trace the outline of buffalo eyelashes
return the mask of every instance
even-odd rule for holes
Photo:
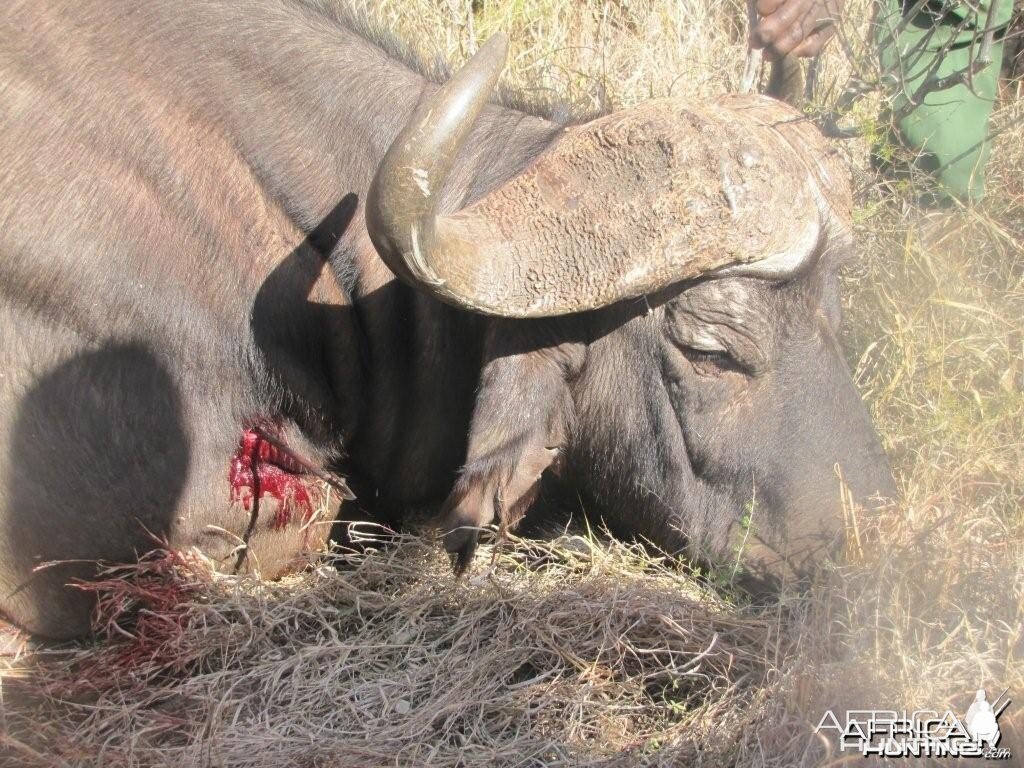
[[[748,369],[727,351],[723,349],[705,349],[684,345],[678,345],[683,355],[698,373],[705,375],[718,375],[729,372],[749,374]]]

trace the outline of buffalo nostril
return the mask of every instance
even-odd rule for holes
[[[894,499],[897,495],[897,490],[893,475],[892,469],[887,457],[883,453],[872,461],[865,471],[859,472],[860,481],[853,487],[855,500],[863,506],[876,508],[882,506],[888,501]]]

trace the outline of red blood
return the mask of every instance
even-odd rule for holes
[[[303,522],[313,515],[314,499],[302,466],[293,456],[269,442],[255,430],[245,430],[242,434],[238,448],[231,460],[229,469],[230,501],[240,503],[247,512],[252,510],[254,500],[270,496],[278,500],[278,508],[271,528],[278,529],[285,527],[291,520],[294,513],[301,511]]]

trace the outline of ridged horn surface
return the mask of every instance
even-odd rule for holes
[[[850,222],[849,190],[842,164],[817,130],[798,112],[773,100],[757,96],[729,96],[709,103],[674,99],[655,100],[570,128],[525,171],[456,214],[438,219],[429,204],[410,207],[421,238],[387,237],[402,256],[395,272],[445,301],[476,312],[509,317],[541,317],[584,311],[657,291],[678,282],[722,271],[776,278],[789,274],[822,247],[824,238]],[[446,140],[439,148],[450,153],[453,143]],[[450,167],[450,157],[430,169]],[[410,164],[407,174],[426,165]]]

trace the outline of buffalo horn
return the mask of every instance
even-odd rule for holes
[[[820,134],[795,110],[762,96],[731,96],[699,102],[676,98],[658,99],[566,129],[528,168],[480,199],[452,215],[438,216],[437,201],[450,169],[492,91],[503,66],[507,45],[503,36],[490,39],[462,69],[422,105],[390,147],[374,179],[367,200],[367,224],[374,247],[396,275],[449,304],[480,313],[510,317],[542,317],[582,311],[653,293],[674,283],[721,272],[784,279],[819,251],[832,233],[845,233],[851,213],[843,167]]]

